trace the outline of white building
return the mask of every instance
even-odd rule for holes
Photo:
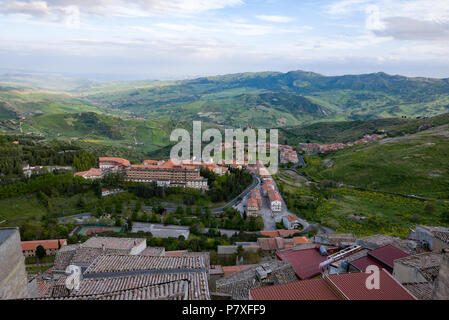
[[[268,190],[268,195],[270,206],[272,213],[277,213],[281,212],[282,208],[282,205],[281,198],[278,192],[277,192],[273,190]]]
[[[283,223],[285,228],[290,229],[295,229],[299,227],[301,225],[299,219],[296,215],[292,214],[290,214],[284,217],[283,218]]]

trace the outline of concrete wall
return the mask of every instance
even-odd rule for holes
[[[420,282],[427,282],[427,281],[419,271],[418,269],[399,263],[394,262],[394,266],[393,273],[393,277],[401,283]]]
[[[19,230],[15,228],[12,233],[2,242],[0,244],[0,299],[11,299],[28,298],[28,287],[27,274],[25,268],[24,257],[22,251]],[[0,229],[0,232],[8,232],[5,230],[10,230],[14,228],[4,228],[6,229]]]
[[[146,241],[142,241],[141,243],[136,246],[132,248],[130,254],[132,255],[136,255],[140,253],[144,250],[145,250],[147,246]]]

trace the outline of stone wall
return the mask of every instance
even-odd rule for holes
[[[443,254],[443,255],[439,271],[439,274],[436,281],[435,280],[435,285],[433,295],[433,299],[436,300],[449,300],[449,252],[446,248],[446,250]]]
[[[28,287],[27,274],[25,268],[24,257],[22,252],[20,236],[18,228],[2,228],[0,231],[4,236],[0,242],[0,300],[5,299],[13,299],[28,298]]]

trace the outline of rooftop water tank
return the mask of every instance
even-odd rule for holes
[[[325,247],[324,246],[320,246],[319,250],[321,255],[323,256],[327,256],[327,251]]]

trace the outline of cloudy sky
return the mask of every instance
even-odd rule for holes
[[[132,79],[153,78],[178,78],[249,71],[285,71],[302,69],[327,74],[350,74],[383,71],[388,73],[418,76],[449,77],[449,0],[17,0],[0,0],[0,68],[66,73],[90,76],[109,75],[114,78]]]

